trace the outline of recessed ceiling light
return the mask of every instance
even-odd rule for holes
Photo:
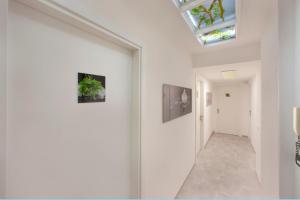
[[[221,72],[224,79],[228,80],[235,79],[237,76],[237,71],[235,70],[229,70],[227,71],[223,71]]]

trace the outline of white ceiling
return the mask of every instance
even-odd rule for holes
[[[235,64],[223,65],[208,67],[199,68],[196,70],[197,74],[198,79],[199,78],[201,77],[213,82],[214,83],[230,83],[235,82],[248,81],[252,79],[257,73],[260,67],[260,63],[259,61],[255,61],[253,62],[237,63]],[[233,80],[224,80],[224,79],[221,72],[223,71],[227,71],[229,70],[236,70],[237,72],[237,78]]]
[[[240,5],[238,20],[238,37],[235,41],[224,44],[214,46],[210,47],[202,47],[198,42],[192,32],[189,28],[187,24],[186,25],[182,17],[181,23],[177,23],[179,30],[174,33],[180,37],[185,38],[185,42],[188,48],[192,54],[200,54],[204,52],[208,52],[218,50],[225,48],[229,48],[243,46],[259,42],[265,25],[267,21],[268,15],[271,11],[268,5],[269,0],[238,0]],[[182,29],[187,29],[183,32]],[[169,2],[173,4],[172,0]],[[175,5],[173,9],[176,9]],[[177,15],[180,15],[179,11]]]
[[[84,4],[89,4],[95,9],[95,13],[100,11],[105,13],[108,16],[112,16],[108,19],[112,24],[116,23],[121,30],[126,30],[128,23],[138,27],[142,22],[153,35],[163,35],[165,40],[169,40],[176,44],[177,48],[181,48],[191,55],[195,55],[217,51],[224,49],[240,47],[259,43],[263,30],[263,28],[267,22],[267,19],[272,11],[268,5],[270,0],[236,0],[240,2],[240,17],[238,17],[238,37],[235,41],[211,47],[203,47],[197,40],[193,33],[185,22],[179,10],[174,4],[173,0],[116,0],[112,1],[88,0],[84,0]],[[115,21],[116,16],[120,16],[124,16],[124,27],[121,27],[119,23]],[[103,4],[111,5],[112,9],[105,10]],[[128,34],[124,33],[125,37]]]

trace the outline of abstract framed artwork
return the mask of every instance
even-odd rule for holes
[[[177,86],[165,84],[163,86],[163,123],[167,122],[192,112],[192,89]]]
[[[94,75],[92,74],[78,73],[78,103],[86,103],[101,102],[105,102],[106,100],[105,86],[106,86],[105,80],[105,76]]]

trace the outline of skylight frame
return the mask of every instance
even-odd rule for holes
[[[223,43],[227,43],[235,40],[236,38],[236,29],[235,25],[230,25],[232,26],[228,26],[220,29],[212,30],[211,32],[218,30],[223,33],[226,31],[231,31],[232,28],[234,32],[235,33],[231,36],[230,37],[232,38],[225,39],[217,38],[216,41],[205,41],[209,43],[206,43],[201,39],[202,35],[197,36],[198,40],[202,45],[203,43],[203,46],[213,46],[218,45]],[[223,30],[225,29],[225,31]],[[208,33],[210,33],[209,31]]]
[[[206,3],[206,2],[210,2],[212,0],[192,0],[189,2],[183,4],[178,1],[180,0],[173,0],[173,1],[179,10],[185,21],[188,25],[201,45],[205,47],[213,46],[225,43],[231,42],[238,39],[239,34],[238,27],[239,27],[240,11],[241,4],[240,0],[235,0],[235,19],[219,23],[219,24],[212,25],[205,28],[199,29],[195,28],[195,26],[192,22],[192,20],[191,16],[188,16],[187,11],[192,9],[200,5],[202,5]],[[234,24],[235,28],[235,38],[221,41],[215,43],[209,44],[204,44],[204,43],[199,36],[199,34],[204,34],[210,32],[214,30],[221,29],[229,26]]]

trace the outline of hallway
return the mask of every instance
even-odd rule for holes
[[[197,159],[196,164],[178,194],[177,198],[217,198],[221,197],[240,198],[245,197],[250,198],[262,196],[262,192],[260,189],[260,185],[255,170],[255,154],[248,138],[224,134],[214,134],[210,139],[205,149],[200,152]]]
[[[169,0],[163,1],[113,0],[0,0],[0,200],[12,198],[27,199],[71,198],[126,199],[194,199],[237,198],[300,199],[300,55],[300,0]]]

